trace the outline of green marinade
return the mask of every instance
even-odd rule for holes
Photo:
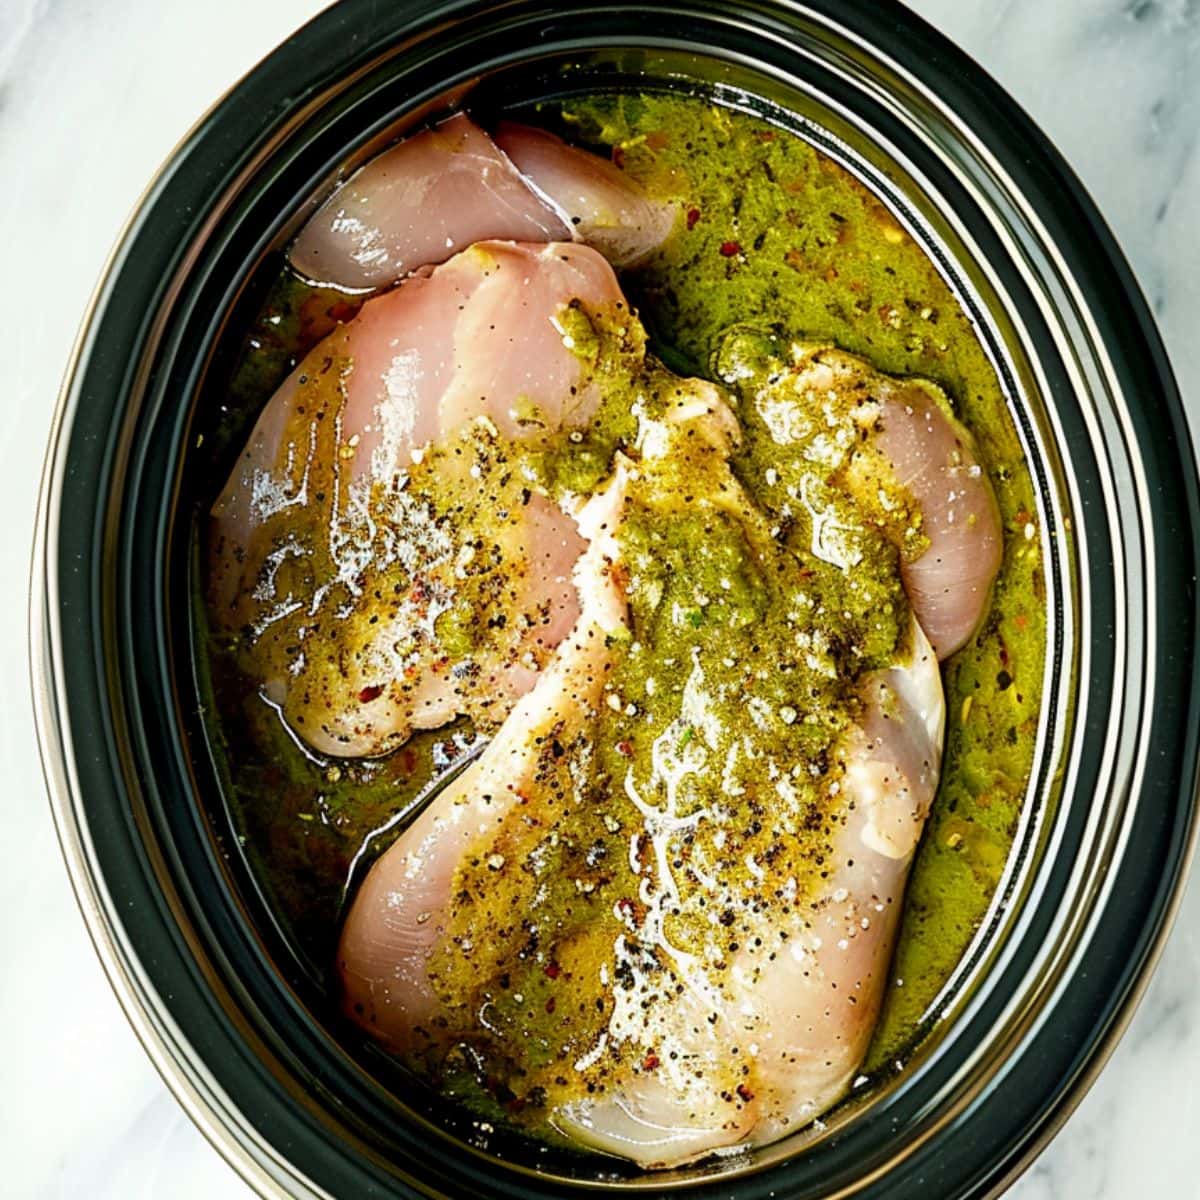
[[[892,374],[922,376],[941,384],[974,434],[999,502],[1006,532],[1004,561],[989,616],[976,638],[945,666],[948,740],[941,785],[910,880],[901,939],[869,1066],[876,1069],[907,1052],[986,912],[1010,850],[1032,761],[1043,665],[1045,622],[1032,486],[997,380],[965,315],[928,259],[875,197],[808,144],[759,120],[683,96],[597,96],[542,115],[579,143],[605,149],[651,192],[679,201],[677,233],[650,260],[621,278],[653,338],[651,348],[679,371],[715,378],[733,326],[785,345],[790,339],[836,344]],[[401,751],[372,762],[335,762],[304,751],[239,672],[226,647],[214,643],[214,694],[239,818],[253,860],[286,920],[315,965],[330,959],[349,867],[371,831],[381,828],[460,752],[472,735],[468,728],[416,735]],[[283,275],[250,336],[233,391],[234,412],[213,440],[227,445],[246,433],[246,421],[305,350],[352,307]],[[629,418],[618,399],[580,445],[536,463],[548,489],[586,491],[599,482],[614,446],[629,436]],[[743,414],[743,443],[730,462],[749,495],[766,502],[772,468],[787,469],[769,435]],[[710,529],[712,573],[736,584],[729,602],[763,620],[761,591],[742,567],[738,536],[714,536]],[[663,587],[670,587],[672,554],[692,539],[685,513],[667,525],[630,525],[628,551],[664,565]],[[626,690],[644,692],[644,669],[630,659],[622,672]],[[399,830],[392,826],[370,842],[364,864],[384,850]],[[893,624],[879,649],[885,658],[896,636]]]
[[[830,343],[869,359],[877,369],[896,375],[919,375],[942,385],[972,432],[995,489],[1005,529],[1005,554],[990,613],[976,638],[946,665],[947,741],[941,784],[910,879],[904,923],[885,1004],[868,1066],[875,1069],[907,1049],[986,914],[1011,848],[1032,763],[1044,661],[1044,593],[1032,482],[997,377],[966,315],[934,265],[880,201],[835,163],[799,138],[757,119],[690,98],[671,95],[619,95],[574,102],[559,114],[564,132],[585,145],[607,148],[624,169],[657,194],[677,199],[683,211],[682,228],[655,256],[624,281],[653,338],[706,376],[726,330],[741,323],[769,326],[785,337]],[[757,480],[778,449],[750,429],[738,464],[745,480]]]

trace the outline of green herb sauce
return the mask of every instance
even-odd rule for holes
[[[622,648],[589,770],[594,806],[556,818],[557,840],[538,857],[538,871],[518,876],[480,862],[464,867],[463,893],[503,889],[511,912],[525,912],[535,892],[560,915],[553,973],[519,955],[520,939],[496,941],[487,979],[505,978],[498,1019],[542,1035],[517,1066],[532,1092],[553,1090],[565,1045],[582,1045],[607,1015],[602,997],[565,1032],[552,984],[560,969],[588,979],[603,948],[587,931],[615,905],[635,902],[634,878],[620,860],[636,810],[615,781],[643,778],[654,750],[685,756],[702,731],[677,719],[680,698],[698,669],[715,695],[738,696],[751,678],[765,714],[761,753],[784,762],[823,763],[854,712],[846,680],[892,660],[904,635],[908,608],[896,574],[900,556],[920,553],[919,528],[900,496],[887,513],[848,512],[859,567],[851,574],[810,553],[811,525],[781,530],[776,518],[799,487],[814,487],[820,505],[853,507],[833,485],[835,472],[819,473],[774,442],[750,401],[793,342],[828,343],[863,356],[880,371],[924,377],[941,386],[975,438],[1004,517],[1005,555],[989,615],[975,638],[944,667],[948,735],[940,789],[911,875],[902,932],[869,1066],[880,1069],[909,1051],[986,912],[1010,850],[1032,761],[1043,665],[1045,622],[1032,486],[997,380],[968,320],[929,260],[876,198],[807,143],[764,122],[682,96],[598,96],[543,115],[581,143],[605,150],[652,193],[679,202],[680,218],[674,237],[622,281],[665,361],[690,374],[730,381],[742,437],[725,455],[682,450],[643,470],[621,538],[630,576],[632,641]],[[386,759],[334,762],[306,749],[251,685],[235,639],[212,640],[217,734],[224,744],[238,818],[252,860],[301,946],[320,970],[330,959],[350,864],[372,861],[400,832],[390,821],[475,737],[469,723],[415,736]],[[575,313],[573,340],[605,386],[602,409],[580,439],[490,450],[551,497],[591,492],[607,476],[616,448],[631,445],[638,430],[630,399],[636,392],[653,416],[669,408],[673,377],[641,358],[592,315]],[[229,445],[302,353],[353,308],[284,274],[251,333],[216,444]],[[800,877],[825,836],[819,786],[798,779],[792,804],[750,812],[738,850]],[[450,648],[466,654],[477,634],[470,617],[488,593],[480,586],[442,616],[437,633]],[[447,991],[476,996],[478,962],[447,956],[437,967]],[[780,648],[832,628],[836,647],[807,660]],[[710,498],[732,487],[748,501],[704,509],[664,498],[687,496],[689,487]],[[456,510],[431,460],[421,485],[444,516]],[[445,1086],[483,1103],[465,1066],[459,1078],[450,1062]],[[711,801],[697,785],[693,811]],[[655,696],[675,698],[656,717]],[[682,912],[678,939],[697,914]],[[810,610],[797,611],[796,596],[810,596]],[[514,846],[514,861],[534,852]]]
[[[1007,861],[1032,764],[1045,655],[1044,589],[1033,486],[998,380],[967,316],[934,265],[881,202],[834,162],[799,138],[752,117],[679,96],[622,94],[572,104],[558,114],[566,131],[582,144],[609,150],[622,167],[656,193],[680,201],[684,228],[626,283],[653,337],[708,374],[730,327],[767,325],[786,338],[833,344],[867,358],[881,372],[930,378],[948,393],[959,416],[971,430],[995,489],[1005,528],[1005,554],[989,614],[977,637],[944,667],[948,734],[940,788],[910,880],[903,929],[869,1067],[876,1068],[902,1054],[932,1015],[932,1004],[980,926]],[[758,481],[775,461],[778,449],[750,429],[738,464],[744,479]]]

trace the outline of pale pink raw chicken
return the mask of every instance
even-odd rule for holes
[[[679,951],[664,934],[669,914],[679,903],[671,866],[689,854],[698,877],[714,873],[712,910],[739,904],[685,833],[690,824],[660,810],[646,824],[658,866],[643,877],[645,915],[617,938],[615,972],[626,970],[632,987],[614,989],[614,1011],[593,1052],[599,1056],[626,1042],[631,1047],[608,1078],[605,1094],[569,1099],[546,1114],[548,1123],[580,1142],[651,1167],[679,1165],[726,1147],[763,1144],[807,1124],[845,1094],[862,1061],[879,1010],[909,866],[937,785],[943,732],[943,698],[937,659],[916,620],[896,663],[859,681],[864,714],[842,742],[842,812],[828,849],[834,866],[788,920],[787,939],[778,953],[767,954],[778,931],[776,917],[756,947],[749,938],[733,962],[710,968],[708,958]],[[567,745],[599,704],[611,653],[579,631],[615,625],[624,605],[611,568],[620,553],[609,537],[626,468],[620,465],[614,482],[581,515],[581,531],[593,540],[576,573],[584,610],[571,637],[474,767],[443,793],[373,868],[350,909],[338,951],[346,1012],[399,1055],[418,1059],[440,1043],[440,1003],[429,969],[447,928],[456,870],[466,857],[486,855],[508,821],[535,821],[549,733]],[[690,440],[729,454],[737,428],[720,398],[704,385],[683,386],[665,423],[644,419],[639,444],[644,455],[671,455],[675,420]],[[682,985],[670,1003],[662,1001],[660,980],[637,969],[648,950],[677,971]],[[717,491],[720,506],[739,512],[741,491],[732,477]],[[607,618],[589,620],[592,603],[607,609]]]
[[[439,528],[421,526],[422,511],[407,501],[406,471],[430,444],[442,445],[482,418],[500,438],[533,438],[588,422],[599,397],[559,321],[565,306],[575,301],[594,314],[619,315],[625,303],[611,269],[599,253],[577,244],[480,243],[441,267],[367,303],[357,317],[317,345],[268,403],[212,512],[210,595],[218,628],[245,631],[253,646],[297,643],[298,609],[315,619],[302,627],[308,641],[284,662],[278,652],[261,655],[261,686],[308,743],[325,753],[347,756],[378,754],[402,742],[414,728],[434,728],[465,711],[498,719],[531,684],[544,660],[571,627],[578,610],[569,572],[583,545],[569,516],[535,491],[515,510],[502,534],[509,638],[496,653],[473,656],[469,678],[454,658],[441,653],[431,630],[455,568]],[[418,565],[412,586],[383,620],[361,594],[363,575],[406,553]],[[317,532],[327,564],[302,592],[288,582],[289,558],[316,562],[309,544],[298,548],[297,525]],[[319,620],[322,597],[333,595],[353,619]],[[317,680],[315,663],[330,664]]]
[[[845,397],[854,405],[853,420],[868,431],[871,444],[887,465],[891,480],[916,503],[923,548],[918,555],[903,553],[900,567],[905,591],[921,626],[941,661],[962,647],[976,631],[984,614],[1003,555],[1003,530],[995,496],[970,433],[953,415],[947,397],[934,385],[918,379],[896,379],[878,372],[862,359],[833,348],[797,345],[794,349],[798,367],[792,386],[804,404],[818,407],[825,397]],[[865,458],[867,490],[874,491],[878,485]]]
[[[900,564],[906,593],[939,659],[945,659],[969,641],[982,619],[1003,555],[1003,534],[997,502],[968,431],[946,411],[945,402],[919,383],[895,381],[880,389],[882,406],[875,443],[892,465],[897,482],[912,495],[920,509],[927,548],[915,559]]]
[[[763,1145],[808,1125],[847,1093],[868,1049],[881,1004],[908,873],[939,779],[944,723],[944,702],[937,658],[914,620],[908,650],[893,667],[870,674],[861,684],[865,715],[839,750],[847,765],[842,783],[845,812],[828,851],[833,867],[804,905],[797,907],[778,952],[768,955],[776,928],[760,947],[747,943],[727,969],[711,973],[699,957],[692,960],[690,986],[677,1001],[652,1008],[638,1031],[643,1044],[654,1046],[662,1063],[654,1072],[629,1071],[602,1099],[587,1097],[566,1104],[552,1122],[579,1141],[650,1167],[677,1166],[726,1147]],[[740,1102],[732,1106],[718,1081],[733,1077]],[[667,843],[665,859],[679,855],[684,845],[680,838]],[[627,1005],[632,1010],[644,1009],[636,988]],[[729,1069],[740,1061],[750,1068],[741,1075]]]
[[[389,286],[417,268],[445,261],[474,242],[491,239],[549,242],[572,238],[571,228],[560,212],[535,193],[489,137],[462,113],[408,138],[371,160],[337,189],[304,226],[289,252],[293,265],[305,278],[350,289],[371,289]]]
[[[372,869],[356,896],[341,933],[338,954],[345,1011],[399,1055],[423,1051],[440,1006],[428,975],[429,959],[446,927],[455,871],[472,846],[512,818],[514,809],[537,795],[538,777],[553,746],[585,733],[601,701],[603,687],[613,664],[612,636],[625,628],[626,611],[611,532],[618,520],[626,486],[622,468],[604,491],[591,498],[579,513],[579,528],[590,544],[575,566],[575,581],[581,603],[574,626],[534,686],[519,702],[479,760],[440,794]]]
[[[615,267],[633,266],[645,259],[671,232],[679,212],[674,204],[653,200],[609,160],[572,146],[547,131],[510,122],[501,122],[494,140],[541,195],[545,196],[570,222],[577,236],[602,252]]]
[[[580,240],[598,249],[617,267],[641,261],[670,234],[676,216],[675,205],[654,201],[608,160],[569,146],[545,131],[510,123],[501,124],[500,146],[462,113],[440,124],[406,139],[366,164],[332,194],[304,226],[289,251],[293,266],[309,280],[353,290],[386,288],[416,269],[445,261],[474,242],[485,240],[549,241]]]

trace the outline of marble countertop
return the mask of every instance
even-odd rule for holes
[[[199,113],[275,44],[323,6],[321,0],[0,0],[0,247],[6,285],[0,292],[0,326],[10,331],[0,363],[0,489],[6,529],[0,539],[0,676],[10,680],[0,707],[0,773],[7,781],[5,830],[11,852],[0,882],[0,1147],[5,1196],[89,1200],[235,1200],[250,1192],[191,1126],[141,1052],[103,978],[73,901],[47,808],[26,692],[25,589],[37,481],[55,395],[81,313],[115,235],[144,183]],[[1156,312],[1199,431],[1200,399],[1200,2],[1186,0],[915,0],[914,7],[980,60],[1038,120],[1078,171],[1118,235]],[[1099,1200],[1196,1195],[1200,1188],[1200,882],[1194,879],[1160,968],[1127,1035],[1094,1088],[1049,1149],[1009,1194],[1017,1200]]]

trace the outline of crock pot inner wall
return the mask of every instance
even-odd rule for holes
[[[688,54],[639,52],[578,54],[509,66],[483,79],[469,96],[469,104],[484,113],[568,94],[615,87],[706,87],[719,102],[753,111],[801,134],[846,165],[907,218],[906,223],[950,277],[969,312],[973,312],[1012,402],[1027,445],[1037,443],[1040,420],[1015,397],[1034,393],[1034,374],[1024,359],[1015,331],[1004,319],[1004,307],[994,301],[987,307],[975,296],[974,287],[991,290],[978,272],[969,284],[964,251],[953,256],[935,234],[935,225],[953,236],[940,205],[927,195],[918,206],[908,200],[920,191],[895,160],[817,98],[792,91],[745,67]],[[235,855],[231,868],[235,891],[244,898],[251,924],[263,933],[265,949],[304,1006],[341,1031],[320,988],[273,921],[268,900],[259,893],[252,873]],[[262,291],[252,279],[223,327],[189,441],[207,432],[206,421],[219,414],[221,393],[250,314],[259,305]],[[527,1146],[511,1147],[495,1136],[481,1140],[452,1110],[433,1114],[436,1121],[504,1153],[570,1173],[627,1174],[627,1169],[617,1164],[583,1163]],[[355,165],[416,119],[443,106],[441,98],[422,104],[416,114],[390,114],[362,133],[360,149],[348,160]],[[999,890],[992,922],[964,965],[977,968],[990,958],[1007,901],[1023,882],[1014,869]],[[359,1048],[364,1060],[397,1094],[421,1111],[429,1099],[367,1046]],[[1047,485],[1041,448],[1031,459],[1039,475],[1044,506],[1042,529],[1055,530],[1058,509]],[[212,499],[214,479],[225,477],[221,469],[195,481],[194,500],[202,511]],[[227,848],[237,846],[223,809],[209,807],[215,834]],[[285,226],[288,235],[328,188],[331,172],[324,171],[325,183]],[[1013,857],[1027,863],[1037,824],[1030,819]],[[277,257],[264,258],[257,278],[268,281],[278,269]],[[794,1139],[759,1156],[774,1160],[797,1148]],[[1035,770],[1029,807],[1031,813],[1040,796],[1042,776]],[[954,991],[970,991],[971,972],[967,969],[954,980]],[[1006,346],[988,308],[996,311],[1010,338]],[[850,1117],[853,1106],[848,1106],[828,1124],[833,1127]],[[1058,582],[1057,551],[1048,554],[1054,582]],[[943,1011],[953,1000],[948,994],[937,1008]],[[1016,384],[1017,371],[1028,385],[1023,389]],[[812,1131],[798,1135],[803,1142],[812,1138]],[[461,99],[465,89],[455,89],[454,99]],[[186,690],[182,707],[187,719]]]

